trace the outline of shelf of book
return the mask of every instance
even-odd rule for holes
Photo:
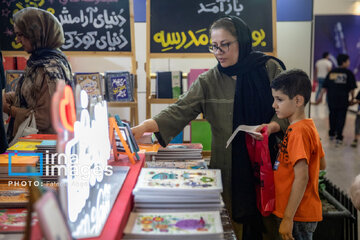
[[[137,106],[137,102],[107,102],[108,107],[133,107]]]

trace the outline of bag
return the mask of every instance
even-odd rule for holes
[[[260,212],[263,216],[267,216],[271,214],[275,209],[275,197],[274,176],[270,156],[268,144],[267,127],[265,127],[260,131],[263,136],[263,140],[261,141],[256,140],[248,134],[246,134],[246,143],[249,156],[253,170],[255,181],[256,194],[257,206]]]
[[[33,134],[39,133],[36,125],[35,115],[34,112],[31,112],[30,114],[19,126],[16,134],[12,140],[9,144],[9,147],[13,145],[17,142],[19,138]]]

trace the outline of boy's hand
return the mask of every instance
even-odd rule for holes
[[[293,222],[292,220],[287,218],[283,218],[282,220],[279,228],[279,232],[283,240],[294,240],[293,236],[292,235],[293,226]]]
[[[266,126],[267,126],[267,135],[270,136],[270,134],[280,131],[280,125],[277,123],[273,121],[267,124],[262,124],[255,129],[256,132],[261,132],[262,129]],[[263,140],[263,138],[262,136],[258,136],[252,135],[256,140]]]

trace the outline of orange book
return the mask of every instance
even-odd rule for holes
[[[36,166],[36,164],[39,159],[39,157],[37,156],[20,156],[16,155],[11,157],[11,165],[14,166]],[[9,155],[7,154],[0,154],[0,167],[7,166],[8,166],[9,159]]]
[[[160,144],[138,144],[140,151],[141,152],[150,152],[157,153],[160,147],[161,147]]]
[[[19,141],[38,141],[40,142],[44,140],[57,140],[57,135],[55,134],[33,134],[19,138]]]

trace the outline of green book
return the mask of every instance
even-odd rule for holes
[[[211,146],[212,136],[210,124],[205,120],[195,120],[191,121],[191,143],[200,143],[203,145],[203,149],[204,151],[211,150]]]
[[[172,97],[175,98],[179,98],[182,92],[181,90],[182,82],[182,72],[180,71],[172,71],[171,73],[172,83],[171,81],[172,87]]]

